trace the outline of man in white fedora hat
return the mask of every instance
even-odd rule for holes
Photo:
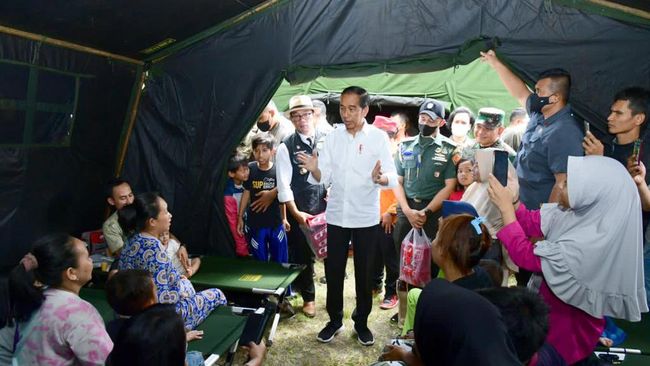
[[[289,108],[284,115],[291,120],[295,128],[295,132],[285,138],[279,146],[276,153],[276,169],[278,181],[278,200],[287,205],[288,219],[293,229],[288,232],[289,254],[290,262],[306,265],[306,269],[297,277],[293,284],[303,298],[303,313],[308,317],[314,317],[316,312],[315,303],[315,289],[313,277],[314,269],[314,253],[310,248],[302,231],[299,226],[306,226],[306,219],[325,211],[326,205],[326,187],[322,184],[312,184],[307,181],[309,175],[306,169],[301,168],[297,156],[301,153],[311,155],[322,145],[324,135],[316,131],[315,120],[315,108],[311,99],[305,95],[292,96],[289,102]]]

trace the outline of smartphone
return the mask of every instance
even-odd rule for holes
[[[508,152],[501,150],[494,150],[494,160],[493,171],[492,173],[503,186],[507,186],[508,174]]]
[[[635,157],[637,166],[640,163],[641,141],[642,140],[638,139],[636,141],[635,139],[633,150],[633,156]]]
[[[584,120],[583,123],[585,135],[588,133],[586,132],[590,132],[590,125],[588,121]]]

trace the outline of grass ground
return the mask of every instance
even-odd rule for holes
[[[299,296],[291,302],[298,313],[294,318],[281,320],[277,330],[273,345],[269,347],[264,365],[310,365],[319,366],[368,365],[377,360],[384,345],[398,334],[399,330],[395,324],[389,321],[390,317],[397,312],[397,308],[390,310],[383,310],[378,307],[384,295],[376,296],[373,301],[373,308],[368,320],[368,324],[375,337],[375,342],[373,346],[366,347],[359,344],[353,330],[353,323],[350,317],[355,306],[354,273],[352,259],[349,258],[346,270],[348,277],[345,281],[344,292],[344,321],[345,331],[334,338],[330,344],[324,344],[317,341],[316,336],[329,319],[325,308],[326,292],[326,285],[320,284],[317,279],[324,275],[324,268],[321,262],[316,263],[316,300],[317,312],[315,318],[307,318],[300,310],[302,306],[302,300]],[[246,361],[243,352],[238,352],[234,365],[241,365]]]

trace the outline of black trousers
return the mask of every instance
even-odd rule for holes
[[[303,232],[294,218],[290,214],[288,219],[292,229],[287,234],[289,253],[289,263],[304,264],[306,267],[293,282],[293,286],[301,295],[304,302],[310,302],[315,300],[315,287],[313,278],[314,270],[315,255],[309,246]]]
[[[393,233],[386,234],[384,228],[380,225],[378,226],[377,243],[377,247],[378,249],[375,262],[375,274],[371,284],[375,288],[380,289],[382,285],[384,266],[386,270],[385,291],[384,297],[388,298],[396,294],[396,282],[399,276],[400,262],[399,254],[396,250],[393,237]]]
[[[371,275],[374,271],[376,238],[379,224],[363,228],[344,228],[339,226],[328,224],[327,229],[327,247],[328,253],[324,263],[327,282],[327,297],[326,306],[331,322],[335,325],[342,325],[343,315],[343,294],[345,270],[347,261],[349,244],[350,240],[354,243],[353,256],[355,274],[356,308],[352,318],[356,326],[367,327],[367,320],[372,308],[372,296]]]

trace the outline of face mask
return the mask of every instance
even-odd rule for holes
[[[549,100],[550,96],[548,97],[540,97],[538,94],[534,93],[531,96],[531,101],[530,108],[531,112],[536,113],[542,113],[541,111],[543,107],[549,104]]]
[[[469,131],[470,129],[470,124],[465,124],[455,123],[451,125],[451,131],[453,136],[460,137],[465,137]]]
[[[257,122],[257,126],[260,131],[265,132],[269,131],[270,129],[270,122],[268,121],[264,122]]]
[[[423,136],[428,137],[432,135],[432,134],[436,132],[437,127],[432,127],[428,125],[424,124],[419,124],[420,134]]]

